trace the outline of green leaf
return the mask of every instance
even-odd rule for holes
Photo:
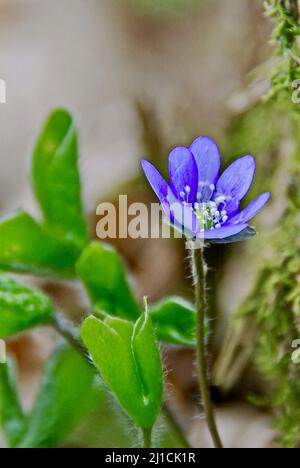
[[[77,243],[83,247],[87,240],[87,227],[81,199],[81,189],[78,165],[78,154],[77,131],[73,117],[65,110],[60,109],[53,112],[48,118],[35,146],[32,164],[33,185],[36,196],[44,216],[45,222],[50,231]]]
[[[195,333],[196,335],[196,323],[197,315],[194,306],[187,301],[178,297],[169,297],[150,307],[150,315],[155,326],[157,335],[160,340],[164,342],[174,344],[186,346],[194,346],[196,342]]]
[[[83,359],[78,353],[67,345],[63,344],[58,347],[46,365],[40,390],[29,421],[29,429],[25,438],[19,443],[19,447],[24,448],[49,448],[54,447],[63,442],[68,434],[73,431],[83,417],[87,415],[104,397],[103,389],[96,381],[95,372]]]
[[[100,311],[104,311],[112,315],[127,319],[135,319],[140,316],[141,311],[135,299],[127,279],[125,269],[122,261],[119,255],[111,246],[98,242],[93,242],[83,252],[77,264],[77,271],[78,275],[84,284],[92,302]]]
[[[38,325],[45,324],[52,320],[54,308],[50,300],[43,293],[36,289],[25,286],[3,275],[0,275],[0,339],[8,337]]]
[[[21,210],[7,217],[0,219],[0,268],[4,270],[42,275],[53,275],[70,276],[74,275],[75,264],[80,252],[74,243],[64,240],[60,240],[46,232],[31,216]]]
[[[15,371],[12,363],[9,359],[6,364],[0,364],[0,424],[8,444],[12,448],[17,445],[26,432],[27,428],[27,420],[20,403],[16,385]]]
[[[0,220],[0,268],[5,270],[47,275],[73,276],[76,262],[87,241],[87,227],[82,208],[80,181],[78,168],[77,137],[76,129],[71,115],[63,110],[57,110],[50,115],[35,147],[32,164],[33,184],[35,193],[43,213],[44,221],[42,225],[38,223],[28,214],[22,211],[13,214]]]
[[[108,317],[103,321],[92,316],[84,321],[81,332],[82,338],[90,353],[101,376],[128,415],[142,428],[151,428],[157,419],[161,407],[163,388],[163,374],[159,350],[156,343],[152,323],[149,316],[146,312],[140,318],[135,325],[130,322],[114,317]]]
[[[134,328],[132,341],[131,345],[137,374],[140,380],[144,405],[150,407],[149,417],[154,419],[153,424],[148,423],[146,427],[151,427],[154,423],[159,413],[162,404],[163,386],[163,375],[162,362],[152,322],[152,321],[147,311],[138,320]]]

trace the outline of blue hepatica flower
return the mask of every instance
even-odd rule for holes
[[[252,156],[248,155],[236,160],[220,176],[221,158],[217,144],[211,139],[207,137],[198,137],[189,148],[183,147],[176,147],[169,155],[169,170],[170,184],[167,183],[155,167],[148,161],[142,161],[143,170],[158,198],[167,217],[175,228],[179,229],[189,238],[204,239],[210,242],[230,242],[244,239],[255,234],[255,230],[250,227],[248,223],[263,207],[268,201],[271,193],[263,193],[245,208],[240,211],[240,203],[250,189],[255,173],[255,160]]]

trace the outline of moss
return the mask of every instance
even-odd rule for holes
[[[248,299],[241,306],[238,312],[238,317],[250,316],[254,318],[258,332],[254,349],[253,361],[267,383],[268,390],[262,402],[274,410],[275,425],[279,432],[281,444],[285,447],[300,447],[300,365],[294,364],[291,359],[292,351],[292,341],[300,337],[300,170],[300,108],[291,102],[292,82],[300,76],[299,53],[297,46],[297,38],[299,34],[298,17],[298,9],[295,8],[297,2],[275,1],[265,1],[267,14],[273,18],[275,26],[273,36],[277,46],[276,52],[279,62],[272,76],[272,88],[266,98],[266,109],[273,103],[281,108],[281,120],[289,123],[295,147],[289,182],[287,207],[282,220],[273,235],[265,243],[270,254],[261,261],[255,285]],[[270,134],[270,148],[274,141]],[[278,144],[276,137],[274,143]]]

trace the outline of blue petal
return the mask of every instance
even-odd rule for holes
[[[179,200],[184,200],[189,203],[192,203],[196,201],[198,182],[198,171],[194,156],[188,148],[181,147],[177,147],[169,154],[169,166],[170,184],[173,191]]]
[[[170,189],[167,183],[156,168],[149,162],[144,159],[141,164],[145,174],[149,182],[160,201],[165,212],[169,216],[169,209],[168,194]]]
[[[198,234],[198,237],[203,238],[208,240],[219,239],[224,239],[228,237],[231,237],[239,233],[248,227],[248,224],[244,223],[245,224],[242,224],[231,226],[222,227],[217,229],[211,230],[207,230]]]
[[[212,239],[208,241],[211,244],[226,244],[239,242],[247,240],[251,238],[256,235],[256,230],[251,227],[247,225],[247,227],[240,232],[232,236],[221,239]]]
[[[203,182],[203,186],[198,189],[198,191],[202,196],[201,201],[206,202],[210,200],[213,192],[210,187],[212,185],[216,185],[218,178],[221,165],[221,159],[219,150],[217,145],[215,141],[208,137],[202,136],[196,139],[191,145],[190,149],[193,154],[195,158],[198,169],[198,174],[199,182]]]
[[[270,198],[270,193],[264,193],[250,203],[247,207],[232,218],[228,221],[227,225],[234,225],[247,222],[255,216],[264,206],[269,200]]]
[[[242,200],[247,193],[252,183],[255,172],[255,159],[249,155],[237,160],[228,167],[221,176],[217,184],[216,191],[216,196],[223,195],[226,197],[227,205],[226,209],[230,214],[234,214],[238,209],[240,200]]]
[[[172,223],[174,223],[176,227],[179,227],[183,234],[187,237],[194,238],[200,230],[200,227],[198,219],[191,205],[184,204],[177,199],[169,187],[168,199],[170,204],[170,215],[169,217]]]
[[[224,206],[224,209],[226,209],[228,217],[233,217],[238,211],[240,207],[240,201],[236,199],[231,199],[228,197],[227,199],[226,206]]]

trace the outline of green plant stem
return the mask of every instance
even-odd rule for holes
[[[152,448],[152,428],[146,428],[148,429],[143,429],[143,448]]]
[[[204,247],[191,249],[191,263],[194,282],[197,313],[197,363],[199,383],[199,387],[204,406],[208,426],[215,448],[223,448],[216,424],[213,407],[210,395],[208,371],[208,364],[205,339],[205,327],[206,305],[206,280],[207,268],[204,257]]]
[[[57,313],[54,318],[52,324],[55,330],[75,349],[87,360],[88,355],[87,351],[82,342],[75,326],[70,322],[65,319],[62,315]]]

